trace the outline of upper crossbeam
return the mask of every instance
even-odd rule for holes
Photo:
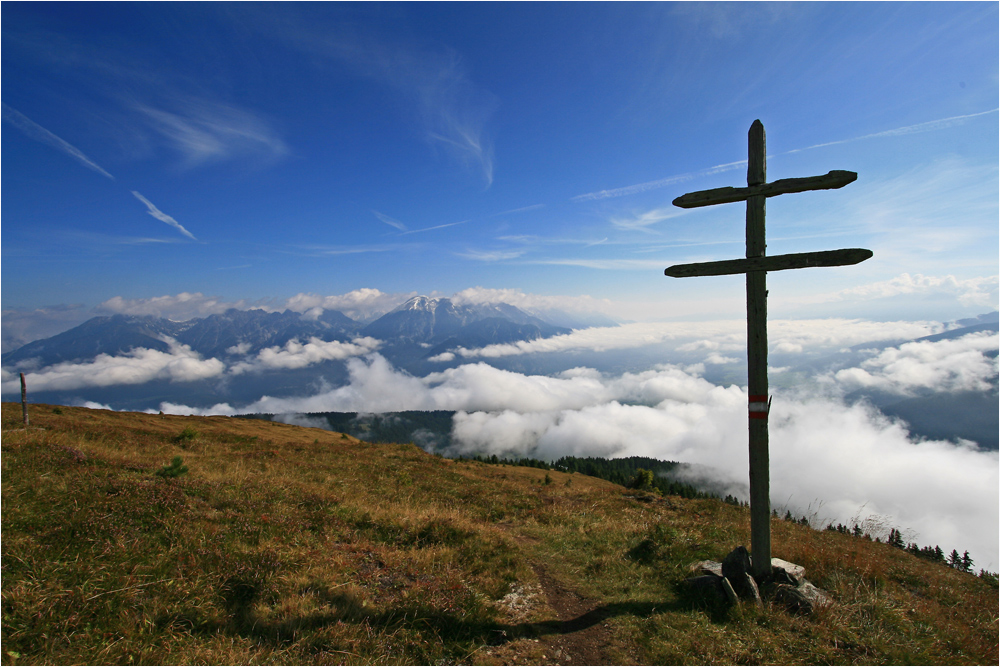
[[[813,267],[831,267],[857,264],[874,256],[871,250],[858,248],[850,248],[839,250],[789,254],[741,259],[674,265],[665,269],[665,275],[671,277],[711,276],[740,274],[758,271],[773,271]]]
[[[825,189],[839,189],[856,180],[858,173],[842,170],[833,170],[821,176],[782,179],[769,183],[738,188],[730,186],[688,193],[673,200],[674,205],[683,208],[694,208],[718,204],[744,201],[753,196],[771,197],[783,194]]]

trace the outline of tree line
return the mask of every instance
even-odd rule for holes
[[[915,556],[933,562],[945,565],[959,571],[974,574],[974,562],[967,549],[961,556],[956,548],[946,556],[940,546],[920,546],[915,542],[905,542],[901,532],[895,528],[891,528],[885,543]],[[882,542],[878,536],[874,537],[867,533],[857,524],[849,527],[841,523],[834,525],[830,523],[825,530],[851,535],[856,538],[871,540]],[[978,574],[980,578],[991,581],[994,585],[998,585],[998,573],[988,571],[981,568]]]
[[[601,479],[629,488],[692,499],[719,498],[716,494],[701,490],[689,484],[664,477],[680,464],[675,462],[637,456],[615,459],[609,459],[601,457],[584,457],[564,456],[552,462],[528,457],[513,458],[499,457],[495,455],[479,455],[460,459],[473,460],[492,465],[508,465],[583,474]]]

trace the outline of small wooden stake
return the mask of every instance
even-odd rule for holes
[[[26,400],[26,382],[24,373],[20,373],[21,397],[23,420],[24,427],[27,428],[29,424],[28,408]]]

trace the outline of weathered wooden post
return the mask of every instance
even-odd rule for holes
[[[771,546],[770,541],[769,457],[767,353],[767,304],[766,271],[753,271],[746,274],[748,380],[749,463],[751,519],[751,553],[755,577],[770,573]],[[765,257],[765,230],[766,197],[762,195],[748,196],[746,208],[746,255],[748,259]],[[762,123],[758,120],[752,124],[748,136],[748,160],[747,181],[748,187],[763,185],[766,181],[766,139]],[[759,564],[766,564],[766,572]]]
[[[29,424],[29,419],[26,398],[26,383],[23,371],[20,375],[21,395],[22,411],[24,428],[25,426],[26,430]]]
[[[746,200],[746,259],[670,266],[664,271],[667,276],[677,277],[746,274],[748,377],[749,470],[751,513],[751,551],[754,578],[761,580],[770,575],[771,564],[770,531],[768,418],[769,408],[767,369],[767,303],[766,272],[770,271],[817,266],[835,266],[856,264],[874,255],[870,250],[857,248],[766,257],[765,222],[766,198],[783,194],[822,189],[838,189],[856,180],[858,174],[847,171],[831,171],[823,176],[784,179],[766,183],[766,143],[764,126],[756,119],[748,132],[748,167],[746,188],[727,187],[689,193],[675,199],[672,203],[684,209]]]

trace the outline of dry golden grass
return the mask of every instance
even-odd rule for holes
[[[780,607],[716,609],[685,598],[677,590],[692,560],[721,558],[750,535],[747,511],[715,501],[641,496],[601,480],[552,471],[444,460],[410,445],[373,445],[337,433],[260,421],[136,414],[34,405],[30,430],[20,429],[20,405],[3,404],[2,572],[4,664],[71,663],[499,664],[556,662],[546,642],[560,633],[540,579],[573,591],[596,607],[604,627],[600,656],[608,663],[823,663],[852,664],[997,663],[997,590],[975,577],[912,557],[891,547],[778,520],[773,523],[774,554],[805,566],[810,580],[831,593],[837,604],[809,617],[792,616]],[[154,474],[179,455],[190,472],[171,479]],[[587,634],[583,631],[560,638],[561,646]]]

